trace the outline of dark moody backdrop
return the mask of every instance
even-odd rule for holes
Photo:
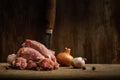
[[[70,47],[71,49],[71,54],[75,57],[79,56],[88,58],[87,59],[86,63],[120,63],[120,30],[120,12],[119,7],[120,1],[118,0],[56,0],[56,12],[55,23],[53,33],[52,45],[52,49],[56,51],[56,55],[57,54],[65,49],[65,47]],[[6,62],[7,55],[12,53],[16,53],[17,51],[21,46],[22,42],[27,38],[36,40],[44,44],[44,40],[46,27],[46,10],[47,2],[50,0],[0,0],[0,62]]]

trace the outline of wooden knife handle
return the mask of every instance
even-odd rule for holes
[[[56,12],[56,0],[47,0],[47,2],[46,9],[47,7],[46,11],[46,15],[47,25],[47,29],[50,29],[48,30],[52,29],[51,30],[54,29],[55,20]]]

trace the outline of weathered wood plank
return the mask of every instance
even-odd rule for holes
[[[11,69],[6,70],[5,67],[9,65],[5,63],[0,63],[0,79],[27,79],[31,80],[36,79],[58,79],[56,80],[61,79],[76,79],[85,80],[85,79],[89,80],[93,79],[91,80],[96,79],[94,80],[98,79],[96,80],[100,79],[99,80],[111,79],[109,80],[114,79],[120,79],[120,65],[118,64],[86,64],[86,70],[78,69],[74,69],[72,66],[68,67],[60,67],[59,69],[51,71],[40,71],[24,70],[17,70]],[[97,69],[93,71],[92,68],[94,65],[96,68]]]
[[[120,24],[119,13],[120,15],[119,6],[120,1],[118,0],[68,0],[57,0],[56,3],[56,9],[55,28],[53,33],[52,48],[52,49],[56,51],[56,54],[64,50],[65,47],[70,47],[72,52],[71,54],[75,57],[80,56],[85,57],[89,60],[85,61],[88,63],[120,63],[120,51],[119,46],[120,48],[120,41],[119,43],[120,37]],[[43,43],[44,43],[45,29],[46,31],[47,22],[45,18],[46,14],[45,12],[46,10],[46,1],[50,1],[48,0],[31,0],[27,1],[23,0],[11,0],[13,1],[5,0],[1,0],[0,3],[0,62],[6,62],[7,55],[11,53],[16,53],[17,50],[21,47],[21,43],[27,38],[34,39]],[[54,20],[52,17],[51,21],[49,18],[49,20],[52,24],[53,25]],[[50,15],[54,17],[51,13]],[[49,15],[49,10],[48,13]]]
[[[111,17],[116,15],[113,15],[113,11],[114,11],[112,7],[116,5],[110,0],[91,0],[93,1],[85,0],[73,0],[75,1],[69,0],[69,2],[66,0],[62,0],[57,2],[57,6],[56,23],[53,43],[54,41],[53,50],[54,48],[58,51],[57,52],[63,51],[65,47],[70,47],[72,52],[72,55],[75,56],[80,56],[88,58],[87,63],[111,63],[115,56],[115,54],[119,54],[118,51],[118,46],[114,46],[118,44],[118,35],[119,35],[116,31],[114,20],[114,19]]]
[[[43,39],[45,31],[45,22],[44,24],[45,18],[45,8],[44,10],[45,1],[43,0],[31,0],[27,1],[21,0],[11,0],[13,1],[5,0],[1,0],[0,3],[0,44],[0,61],[2,62],[6,62],[7,55],[12,53],[16,53],[19,48],[21,47],[21,43],[27,38],[34,39],[38,41],[43,42]]]

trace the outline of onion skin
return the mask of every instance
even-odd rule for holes
[[[58,53],[58,55],[56,56],[58,63],[62,66],[70,66],[72,61],[73,61],[73,56],[71,55],[70,54],[71,49],[69,48],[64,48],[67,49],[63,52]]]

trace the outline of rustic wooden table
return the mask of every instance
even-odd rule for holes
[[[0,79],[15,79],[19,80],[17,79],[22,80],[24,79],[27,80],[25,79],[29,80],[27,79],[31,80],[35,80],[40,79],[38,80],[45,79],[63,79],[61,80],[65,79],[63,80],[68,79],[73,79],[86,80],[90,79],[88,80],[99,80],[97,79],[101,80],[112,79],[116,79],[114,80],[118,79],[120,80],[120,64],[86,64],[86,70],[80,69],[74,69],[72,66],[68,67],[60,67],[59,69],[51,71],[42,71],[26,70],[20,70],[10,69],[6,69],[7,66],[10,66],[6,63],[0,63]],[[92,66],[95,66],[96,68],[96,70],[92,70]]]

